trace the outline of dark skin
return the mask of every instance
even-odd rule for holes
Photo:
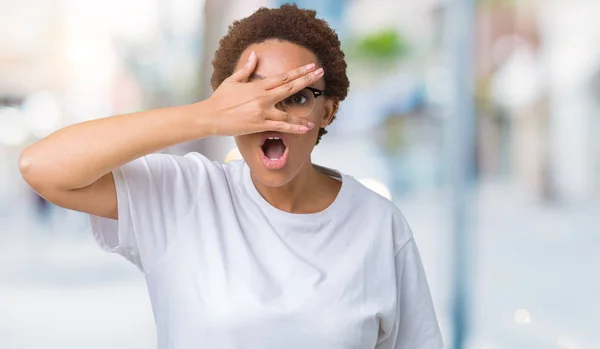
[[[291,116],[276,108],[280,101],[285,99],[320,79],[324,73],[322,69],[315,69],[314,64],[301,67],[295,67],[286,73],[287,79],[283,81],[280,76],[271,76],[259,81],[248,82],[251,73],[255,71],[257,62],[256,55],[250,55],[241,68],[223,81],[210,98],[192,104],[151,110],[93,120],[69,126],[57,131],[25,149],[19,160],[19,168],[25,180],[41,195],[52,203],[70,209],[112,219],[118,219],[118,204],[112,170],[140,157],[173,145],[210,136],[237,136],[278,132],[287,136],[295,134],[304,135],[316,126],[305,118]],[[264,182],[264,171],[259,173]]]
[[[267,169],[261,162],[259,149],[262,144],[264,133],[253,133],[234,137],[241,153],[251,170],[253,182],[260,193],[271,205],[283,211],[301,214],[320,212],[328,207],[335,199],[341,187],[340,182],[316,170],[312,165],[311,154],[316,142],[319,128],[328,126],[337,108],[338,101],[334,99],[319,97],[311,113],[304,118],[314,123],[315,127],[304,134],[287,134],[283,135],[289,148],[289,158],[285,167],[278,170]],[[310,50],[292,43],[276,40],[269,40],[262,43],[252,45],[243,52],[235,69],[241,69],[253,50],[258,60],[257,65],[249,80],[261,79],[268,77],[277,76],[301,66],[315,62],[318,69],[320,66],[317,58]],[[312,82],[309,86],[322,90],[327,90],[323,78]]]

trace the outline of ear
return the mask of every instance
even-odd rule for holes
[[[339,100],[336,98],[325,98],[323,113],[321,117],[321,120],[320,127],[323,128],[327,127],[332,121],[338,109],[339,104]]]

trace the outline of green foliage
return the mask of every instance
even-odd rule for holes
[[[388,29],[360,38],[356,41],[353,50],[356,56],[363,59],[382,60],[395,60],[404,56],[408,51],[408,44],[404,37],[395,29]]]

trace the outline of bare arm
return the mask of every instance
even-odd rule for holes
[[[111,170],[137,158],[172,145],[208,135],[208,127],[202,124],[203,119],[194,117],[195,109],[202,109],[202,104],[161,109],[95,120],[67,127],[56,132],[25,149],[21,155],[19,164],[23,177],[38,193],[54,203],[69,208],[111,218],[116,218],[116,195]]]
[[[209,99],[190,105],[160,109],[94,120],[67,127],[56,132],[25,149],[19,159],[20,170],[25,180],[42,196],[59,206],[104,217],[117,219],[117,201],[114,181],[111,171],[139,157],[179,143],[212,135],[234,135],[271,130],[294,133],[305,133],[313,126],[306,119],[294,118],[276,109],[275,104],[280,100],[300,90],[322,76],[322,71],[318,74],[311,73],[315,67],[303,67],[278,77],[248,83],[247,79],[256,66],[256,58],[252,57],[245,66],[225,81]]]

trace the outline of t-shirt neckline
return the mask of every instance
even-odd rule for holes
[[[265,199],[262,196],[255,186],[253,181],[252,181],[250,169],[246,162],[242,160],[244,186],[246,191],[257,205],[258,205],[272,216],[286,220],[291,220],[309,222],[313,222],[329,217],[337,211],[342,204],[346,201],[345,197],[348,195],[350,183],[348,176],[338,171],[323,167],[318,165],[314,165],[317,169],[326,174],[328,174],[322,170],[331,171],[337,175],[342,184],[337,196],[331,204],[323,210],[315,213],[292,213],[281,210],[273,206]]]

